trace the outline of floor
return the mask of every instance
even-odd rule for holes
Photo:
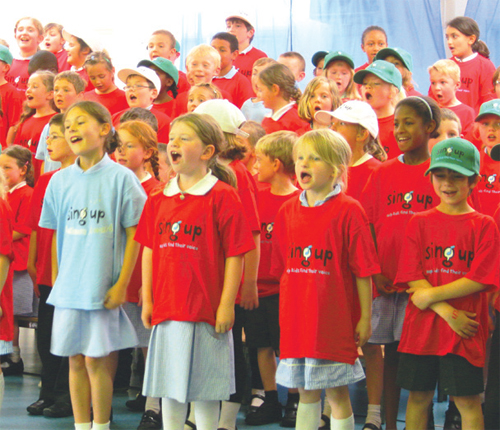
[[[65,429],[73,429],[73,417],[56,419],[28,415],[25,407],[37,400],[39,391],[38,385],[39,381],[38,375],[40,368],[35,346],[34,329],[21,329],[21,347],[22,355],[25,365],[25,374],[21,376],[11,376],[5,378],[5,395],[0,416],[0,430],[38,430],[49,429],[54,430]],[[111,428],[118,430],[136,430],[140,420],[140,414],[128,411],[125,404],[129,397],[128,392],[119,392],[114,395],[113,404],[114,419]],[[361,430],[364,422],[363,414],[366,410],[367,401],[364,381],[350,387],[351,397],[356,420],[356,430]],[[434,410],[436,429],[442,428],[447,403],[435,403]],[[400,422],[399,429],[404,429],[404,414],[408,393],[403,390],[401,400],[399,418]],[[241,411],[237,423],[238,429],[245,430],[253,428],[244,424],[244,415]],[[278,424],[257,427],[261,430],[275,430],[280,428]],[[282,390],[280,398],[285,394]]]

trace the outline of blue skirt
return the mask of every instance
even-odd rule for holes
[[[84,310],[55,307],[54,312],[51,346],[51,352],[55,355],[68,357],[80,354],[91,357],[104,357],[115,351],[137,346],[137,338],[133,327],[124,310],[120,307],[114,309]]]
[[[214,327],[206,323],[202,323],[171,321],[165,321],[153,327],[150,340],[145,372],[143,391],[144,396],[168,398],[184,403],[196,401],[219,400],[228,400],[231,394],[235,393],[234,360],[232,337],[232,333],[217,334]]]
[[[123,308],[131,322],[135,330],[138,339],[138,343],[137,347],[143,348],[148,346],[151,333],[151,329],[146,329],[143,324],[141,317],[142,310],[142,306],[139,306],[137,303],[127,302],[123,305]]]

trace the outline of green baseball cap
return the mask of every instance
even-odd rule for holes
[[[432,150],[430,167],[425,173],[425,175],[437,168],[447,168],[451,170],[467,176],[471,176],[475,174],[479,174],[480,168],[480,155],[478,149],[470,142],[461,138],[454,137],[449,139],[444,140],[436,144]]]
[[[13,61],[13,57],[9,49],[5,46],[1,44],[0,45],[0,61],[2,61],[9,65],[11,65]]]
[[[364,79],[367,74],[371,73],[378,77],[384,81],[395,86],[399,89],[401,89],[402,83],[402,78],[401,74],[394,65],[384,60],[376,60],[369,65],[366,69],[357,71],[354,76],[354,82],[358,84],[362,85]]]
[[[401,48],[383,48],[375,55],[375,60],[385,60],[389,56],[393,56],[399,59],[407,69],[411,72],[413,71],[413,62],[411,54],[405,50]]]
[[[180,52],[181,48],[180,44],[176,39],[175,44],[175,50],[178,52]]]
[[[347,63],[350,67],[354,69],[354,62],[350,55],[348,53],[341,51],[335,51],[328,53],[325,58],[324,63],[324,69],[326,69],[328,64],[333,61],[343,61]]]
[[[490,114],[495,115],[500,117],[500,99],[493,99],[482,104],[480,108],[479,114],[476,118],[475,121],[479,121],[483,116]]]
[[[152,60],[143,60],[138,63],[137,68],[142,66],[146,67],[151,68],[151,66],[156,66],[170,76],[174,81],[176,85],[178,84],[179,74],[178,70],[173,63],[169,60],[162,57],[157,57]]]

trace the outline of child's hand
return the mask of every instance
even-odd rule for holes
[[[256,282],[250,282],[244,281],[241,288],[241,295],[240,306],[247,310],[252,310],[258,307],[259,305],[258,295],[258,291]]]
[[[152,325],[151,326],[152,312],[153,307],[152,303],[148,303],[144,302],[142,305],[141,317],[143,324],[146,329],[151,329]]]
[[[368,341],[371,336],[371,320],[367,318],[361,318],[358,323],[356,327],[355,334],[355,338],[356,346],[361,347]]]
[[[122,288],[118,283],[111,287],[108,291],[105,297],[104,302],[104,307],[107,309],[114,309],[120,306],[125,303],[126,299],[126,289]]]
[[[469,312],[461,310],[454,309],[449,318],[446,319],[447,322],[452,329],[456,333],[463,338],[468,339],[475,336],[479,326],[479,322],[475,321],[476,313]]]
[[[3,316],[3,311],[0,305],[0,320]]]
[[[411,297],[411,301],[413,302],[415,306],[421,310],[424,310],[434,303],[433,296],[433,288],[418,288],[414,287],[407,290],[409,294],[413,293]]]
[[[138,291],[138,301],[137,305],[140,306],[142,306],[142,286]]]
[[[392,281],[388,278],[385,276],[381,274],[377,274],[372,276],[372,279],[374,283],[377,290],[382,296],[387,297],[395,293],[397,290],[394,286]]]
[[[233,326],[235,317],[234,306],[226,306],[221,304],[217,309],[215,331],[216,329],[216,333],[224,333],[230,330]]]

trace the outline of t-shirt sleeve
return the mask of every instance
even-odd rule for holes
[[[410,220],[406,228],[405,237],[403,241],[402,253],[399,259],[398,269],[394,284],[396,286],[400,288],[408,288],[407,282],[423,279],[425,279],[421,251],[422,245],[419,232],[420,224],[419,220],[413,216]]]
[[[276,278],[280,279],[285,269],[286,241],[286,228],[283,205],[277,215],[273,227],[272,250],[271,275]]]
[[[132,172],[127,172],[127,174],[124,187],[125,187],[122,203],[121,212],[121,225],[125,228],[136,226],[139,222],[146,199],[146,194],[142,186]]]
[[[12,260],[13,256],[12,249],[12,227],[8,216],[9,212],[7,206],[4,202],[0,202],[0,254],[8,256]]]
[[[44,198],[42,210],[39,223],[39,227],[55,230],[57,230],[57,198],[56,200],[57,192],[57,181],[51,180],[47,188]]]
[[[376,218],[376,206],[377,202],[376,199],[379,198],[378,190],[380,185],[378,169],[375,169],[370,175],[365,186],[362,191],[359,200],[362,206],[365,211],[369,224],[375,224]]]
[[[20,197],[19,204],[15,217],[13,227],[14,231],[27,235],[31,234],[31,228],[28,226],[27,221],[29,215],[31,196],[32,195],[31,188],[27,188],[23,193]],[[28,190],[31,192],[26,192]]]
[[[42,188],[41,184],[39,179],[39,181],[35,187],[30,202],[29,211],[26,222],[27,226],[32,230],[36,230],[40,219],[42,202],[43,198]]]
[[[49,134],[49,124],[46,124],[42,131],[37,147],[35,157],[38,160],[46,161],[45,160],[47,153],[47,145],[46,141],[47,137]]]
[[[155,226],[154,223],[154,215],[153,202],[154,196],[149,196],[144,206],[140,220],[138,224],[136,233],[134,238],[138,243],[151,249],[153,248],[153,234]]]
[[[218,221],[218,226],[226,258],[243,254],[255,248],[255,245],[248,222],[243,212],[243,207],[235,191],[231,190],[224,194],[222,199],[218,203],[215,209],[219,211],[216,216]]]
[[[477,246],[474,252],[474,258],[469,273],[464,277],[487,286],[487,291],[493,291],[498,289],[500,277],[500,252],[499,254],[500,245],[499,232],[494,220],[489,217],[485,219],[477,240]]]

